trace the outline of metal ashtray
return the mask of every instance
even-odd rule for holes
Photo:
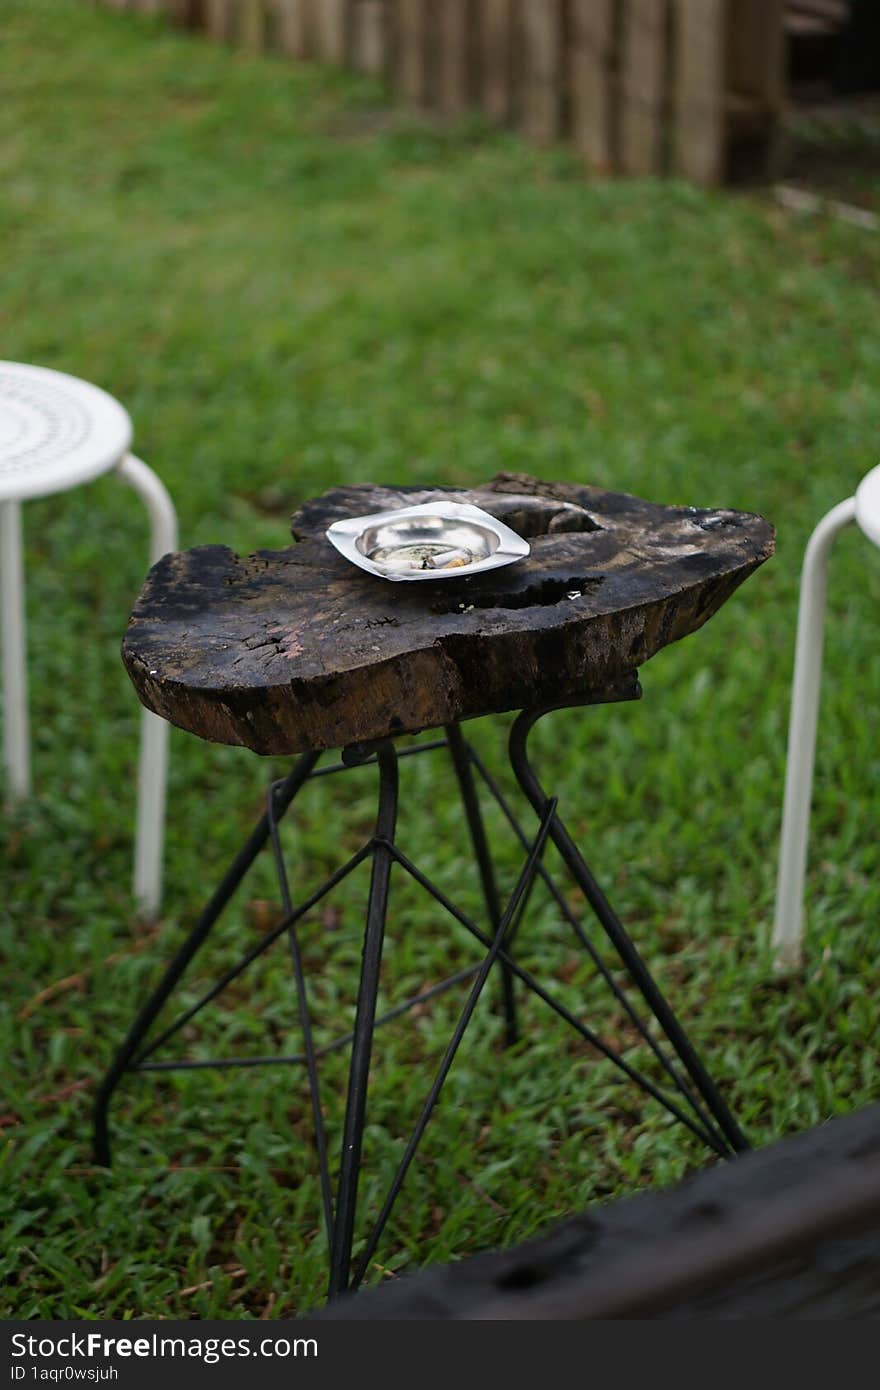
[[[392,581],[416,581],[461,578],[509,564],[530,554],[529,544],[506,526],[478,507],[465,503],[441,501],[336,521],[326,531],[326,537],[346,559],[370,573]]]

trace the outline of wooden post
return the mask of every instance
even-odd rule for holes
[[[259,53],[266,47],[266,16],[262,0],[238,0],[238,41],[241,47],[249,53]]]
[[[482,108],[490,119],[503,123],[511,119],[514,107],[512,95],[513,15],[511,0],[480,0],[478,21],[479,39],[479,76],[478,83]]]
[[[354,0],[352,13],[351,56],[352,66],[355,71],[369,76],[380,77],[386,75],[388,68],[388,44],[387,5],[386,0]]]
[[[222,42],[230,38],[230,0],[205,0],[205,30],[209,37]]]
[[[455,115],[461,113],[468,106],[470,99],[470,65],[473,7],[469,0],[443,0],[443,5],[437,16],[436,38],[437,78],[437,100],[439,108],[446,114]]]
[[[666,55],[667,13],[666,0],[626,0],[624,11],[620,119],[620,166],[623,172],[638,175],[657,174],[661,169],[665,74],[667,69]]]
[[[612,64],[614,55],[613,0],[570,0],[569,65],[569,94],[572,138],[576,148],[595,171],[609,172],[614,164],[611,117],[612,111]]]
[[[725,74],[727,133],[735,173],[771,179],[778,171],[782,155],[785,90],[785,0],[728,0],[727,10]]]
[[[523,131],[535,141],[548,142],[560,133],[562,104],[562,11],[560,0],[520,0],[523,53],[523,86],[521,123]]]
[[[427,31],[426,0],[396,0],[396,68],[399,90],[405,99],[416,104],[425,104],[427,97]]]
[[[726,69],[727,85],[730,90],[747,95],[752,94],[768,100],[774,107],[781,104],[784,91],[785,0],[728,0],[726,35],[727,52]]]
[[[293,58],[301,59],[307,57],[309,50],[307,0],[275,0],[276,8],[276,32],[278,46],[282,52]]]
[[[315,28],[316,56],[323,62],[341,66],[345,63],[347,50],[347,0],[319,0],[315,14],[316,24]]]
[[[181,27],[188,28],[194,27],[194,19],[197,6],[194,0],[165,0],[165,9],[172,21]]]
[[[723,173],[724,137],[724,0],[677,0],[676,33],[673,151],[674,171],[707,185],[720,183]]]

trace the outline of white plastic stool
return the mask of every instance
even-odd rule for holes
[[[787,766],[775,916],[772,944],[778,969],[792,969],[800,963],[803,928],[803,902],[821,675],[828,558],[833,540],[844,527],[855,521],[869,540],[880,547],[880,465],[867,474],[854,495],[833,508],[817,525],[806,548],[802,574],[789,735]]]
[[[50,369],[0,361],[0,631],[2,635],[3,749],[11,804],[29,795],[31,785],[26,687],[25,616],[20,504],[24,500],[63,491],[112,471],[138,493],[147,508],[151,524],[150,563],[177,547],[177,521],[171,498],[156,474],[129,451],[133,431],[129,415],[114,398],[91,384]],[[145,710],[142,715],[133,893],[141,910],[154,916],[160,907],[166,785],[168,724]]]

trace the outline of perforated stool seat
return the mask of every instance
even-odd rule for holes
[[[855,522],[870,541],[880,547],[880,465],[865,476],[853,496],[835,505],[817,525],[806,547],[802,571],[790,719],[785,789],[774,923],[772,942],[777,969],[789,970],[801,962],[804,919],[804,890],[821,679],[828,559],[833,541],[843,528]]]
[[[132,424],[127,412],[113,397],[94,385],[53,370],[4,361],[0,365],[0,499],[23,499],[53,494],[91,480],[116,467],[132,443]]]
[[[112,396],[90,383],[50,369],[12,362],[0,362],[0,628],[2,635],[3,748],[9,802],[25,799],[31,789],[26,679],[24,579],[20,503],[67,490],[112,471],[138,493],[147,508],[151,524],[151,564],[176,547],[177,524],[173,504],[163,484],[148,466],[130,452],[133,433],[130,416]],[[135,895],[144,912],[155,913],[160,905],[168,726],[145,710],[142,720],[134,884]]]

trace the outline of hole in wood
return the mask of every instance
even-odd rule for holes
[[[561,503],[548,499],[530,499],[523,499],[524,505],[511,507],[509,511],[495,501],[491,508],[492,514],[522,538],[527,540],[537,537],[560,534],[588,533],[606,529],[588,512],[575,504]]]
[[[497,589],[460,589],[454,594],[446,594],[430,607],[433,613],[442,615],[496,608],[507,610],[552,606],[562,602],[576,603],[586,592],[602,583],[604,575],[593,575],[584,577],[537,579],[520,590],[511,592]]]

